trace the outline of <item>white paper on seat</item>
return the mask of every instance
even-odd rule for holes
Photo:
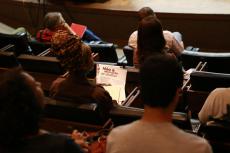
[[[96,83],[99,84],[103,85],[103,86],[110,94],[113,100],[115,100],[119,103],[117,104],[121,104],[122,101],[124,101],[126,97],[125,92],[125,87],[127,72],[127,70],[120,67],[121,66],[106,65],[102,64],[98,64],[97,67]]]
[[[116,100],[119,105],[122,105],[122,100],[123,102],[126,98],[125,93],[125,91],[124,87],[120,86],[113,85],[111,86],[103,86],[105,90],[109,92],[111,97],[112,97],[113,100]]]

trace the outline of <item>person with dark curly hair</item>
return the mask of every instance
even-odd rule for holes
[[[55,133],[51,133],[40,129],[39,123],[40,121],[44,105],[44,96],[39,82],[35,81],[33,77],[28,74],[20,69],[14,69],[4,73],[0,80],[0,145],[0,152],[3,153],[48,153],[52,150],[53,153],[81,153],[83,152],[80,146],[73,139],[68,136]]]
[[[87,77],[87,73],[93,69],[94,63],[91,50],[89,46],[85,44],[79,39],[74,35],[69,35],[64,31],[60,31],[52,36],[52,51],[57,57],[60,61],[61,65],[68,73],[65,77],[61,76],[54,81],[51,86],[50,91],[50,96],[56,99],[64,99],[72,101],[76,101],[86,103],[96,103],[100,105],[103,111],[108,112],[113,105],[111,96],[109,94],[102,86],[96,85],[94,81],[90,81]]]

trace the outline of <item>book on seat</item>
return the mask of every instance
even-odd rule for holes
[[[73,23],[71,24],[71,28],[76,34],[76,35],[82,38],[87,28],[87,26],[75,23]]]

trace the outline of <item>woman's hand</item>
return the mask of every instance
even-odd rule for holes
[[[78,130],[74,130],[72,133],[71,137],[72,137],[73,140],[74,138],[74,142],[80,145],[84,151],[85,152],[87,153],[89,150],[89,146],[87,142],[86,141],[87,135],[81,134],[83,133],[76,131]]]

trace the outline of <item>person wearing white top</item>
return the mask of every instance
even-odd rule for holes
[[[202,123],[206,123],[209,119],[209,117],[218,118],[222,117],[223,115],[227,113],[227,104],[230,104],[230,88],[216,88],[210,93],[205,102],[203,106],[198,115],[199,119],[201,122]]]
[[[164,50],[168,52],[174,53],[176,56],[180,56],[184,49],[184,45],[182,39],[182,35],[178,32],[171,32],[167,30],[164,30],[163,33],[165,40],[166,41],[165,48]],[[136,29],[130,36],[128,41],[128,45],[134,49],[133,59],[134,65],[134,66],[138,67],[139,64],[137,50],[138,46],[137,48],[138,31]],[[149,7],[142,7],[138,12],[139,21],[140,21],[144,18],[148,16],[152,15],[156,17],[156,15],[153,10]]]

